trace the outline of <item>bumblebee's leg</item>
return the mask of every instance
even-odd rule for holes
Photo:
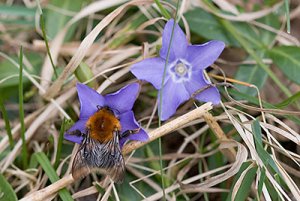
[[[84,136],[84,132],[83,134],[80,130],[76,130],[66,133],[70,135],[76,135],[74,136],[80,137]]]
[[[140,128],[139,128],[132,130],[128,130],[124,132],[119,135],[121,139],[122,138],[130,136],[129,135],[138,133],[140,130]]]

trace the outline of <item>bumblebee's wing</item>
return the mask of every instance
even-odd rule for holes
[[[72,174],[74,179],[79,178],[85,176],[92,170],[96,170],[97,171],[107,173],[111,177],[114,182],[119,183],[123,181],[125,170],[124,160],[121,151],[119,147],[118,135],[114,135],[112,140],[105,143],[100,143],[100,142],[89,137],[89,135],[84,139],[75,157],[72,169]]]
[[[103,164],[106,169],[107,172],[110,176],[113,181],[117,183],[122,183],[124,179],[125,171],[125,165],[123,157],[119,144],[119,135],[116,133],[114,133],[114,139],[106,144],[107,148],[103,149],[106,150],[111,150],[111,152],[107,152],[103,154],[105,155],[101,156],[106,159],[106,164]],[[105,157],[102,156],[106,155]]]
[[[76,155],[73,162],[72,169],[72,175],[75,180],[79,179],[84,177],[90,173],[90,169],[85,160],[82,156],[80,149],[76,154]]]

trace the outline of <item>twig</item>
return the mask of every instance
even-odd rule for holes
[[[122,149],[123,154],[127,154],[134,150],[139,148],[177,129],[192,121],[202,117],[207,112],[212,109],[212,103],[207,103],[169,122],[154,130],[149,133],[149,140],[145,142],[135,141],[130,142],[124,146],[123,151]],[[44,201],[47,197],[52,195],[61,189],[71,184],[75,181],[71,174],[70,174],[54,183],[38,191],[32,193],[19,201]]]
[[[220,141],[225,141],[229,139],[227,137],[219,125],[214,117],[208,112],[206,112],[203,116],[204,119],[211,129],[214,131],[215,135],[219,140]],[[236,157],[236,153],[234,149],[232,148],[230,149],[224,149],[220,151],[227,157],[227,158],[230,162],[234,162]]]

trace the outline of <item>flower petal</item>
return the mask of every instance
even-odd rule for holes
[[[155,57],[157,58],[149,58],[135,64],[131,67],[131,72],[140,80],[145,80],[151,83],[156,89],[160,89],[161,88],[162,80],[164,72],[165,60],[159,57]],[[168,77],[168,75],[165,76]],[[165,80],[167,79],[166,77]]]
[[[83,119],[78,121],[64,134],[64,137],[66,140],[80,144],[81,144],[81,143],[83,139],[83,137],[81,136],[79,136],[72,134],[71,133],[77,130],[84,134],[85,134],[85,132],[86,126],[85,126],[87,119]]]
[[[202,92],[195,96],[196,99],[203,102],[212,102],[214,105],[219,104],[221,99],[220,94],[217,88],[213,86],[210,87]]]
[[[121,125],[122,127],[121,133],[123,133],[128,130],[132,130],[140,128],[140,130],[138,133],[129,135],[128,137],[123,137],[125,138],[120,139],[120,142],[121,148],[127,140],[148,141],[147,140],[149,139],[148,135],[144,129],[140,127],[140,126],[136,120],[132,111],[129,111],[124,113],[119,116]]]
[[[193,70],[197,70],[204,69],[214,63],[220,55],[223,50],[225,46],[225,44],[221,41],[214,40],[201,45],[189,45],[187,48],[187,61],[193,66]]]
[[[68,134],[65,134],[64,136],[64,140],[65,139],[72,142],[79,144],[81,144],[83,139],[83,137],[81,136],[72,135]]]
[[[195,91],[200,90],[210,84],[212,84],[207,80],[205,78],[202,70],[198,70],[200,71],[193,71],[191,77],[190,81],[184,83],[186,89],[189,93],[191,97]],[[195,96],[195,99],[205,102],[211,102],[214,104],[218,104],[220,101],[220,96],[219,92],[217,88],[213,86],[211,86],[207,89],[206,89]]]
[[[170,51],[169,61],[170,63],[176,59],[177,58],[185,58],[188,43],[185,35],[177,23],[175,23],[175,24]],[[172,34],[174,23],[174,19],[170,19],[166,24],[164,28],[162,39],[162,47],[160,50],[160,56],[165,59],[166,59]]]
[[[132,109],[134,103],[137,97],[138,93],[140,89],[140,85],[137,83],[132,83],[134,84],[130,84],[122,88],[118,91],[114,93],[106,95],[104,98],[105,100],[105,106],[107,106],[115,110],[121,114]]]
[[[182,104],[182,103],[190,98],[190,96],[183,83],[176,83],[171,80],[173,79],[169,79],[165,85],[163,89],[162,104],[162,112],[159,112],[159,116],[161,113],[161,120],[166,120],[175,113],[180,104]],[[158,100],[159,99],[161,91],[160,89],[158,96]]]
[[[91,88],[83,84],[79,83],[77,83],[77,87],[78,95],[80,103],[80,119],[84,119],[88,118],[94,113],[97,111],[97,106],[103,106],[104,104],[104,99],[102,95],[101,95]]]

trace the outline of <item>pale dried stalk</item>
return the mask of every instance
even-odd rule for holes
[[[206,122],[213,131],[217,138],[221,141],[225,141],[229,140],[226,135],[221,128],[214,117],[208,112],[206,112],[203,117]],[[230,149],[224,149],[220,151],[227,157],[227,159],[231,162],[235,161],[236,155],[236,153],[234,149],[232,148]]]
[[[171,121],[156,129],[149,133],[149,140],[145,142],[135,141],[130,142],[124,146],[123,151],[122,149],[123,154],[127,154],[134,150],[135,150],[155,140],[175,130],[196,119],[200,118],[206,113],[213,108],[211,103],[207,103]],[[19,201],[41,201],[48,197],[52,195],[61,189],[73,183],[75,181],[74,180],[71,174],[46,187],[45,188],[33,193],[22,199]]]
[[[190,122],[201,117],[208,111],[212,109],[212,107],[211,103],[207,103],[177,118],[170,122],[169,122],[158,128],[149,133],[149,140],[146,142],[148,143],[157,139],[171,132],[176,129],[181,127]],[[129,143],[123,148],[123,153],[127,154],[128,153],[141,147],[145,145],[145,142],[139,142],[133,141]]]

